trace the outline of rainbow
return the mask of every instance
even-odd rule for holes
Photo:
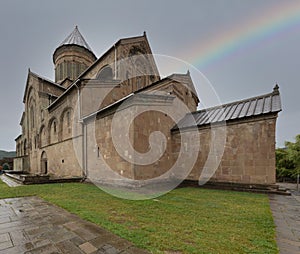
[[[285,32],[290,31],[295,28],[300,28],[300,1],[282,1],[281,3],[273,6],[267,10],[259,17],[254,17],[249,21],[239,24],[230,31],[225,31],[214,38],[190,48],[184,55],[187,57],[187,61],[199,69],[203,69],[208,67],[212,64],[230,56],[245,50],[252,46],[269,39],[284,35]]]

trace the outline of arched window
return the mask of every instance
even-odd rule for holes
[[[96,78],[100,80],[111,80],[113,79],[113,75],[112,68],[110,66],[106,66],[102,68],[97,75],[97,77]]]
[[[58,142],[58,136],[57,125],[57,121],[54,117],[54,120],[53,118],[51,122],[50,120],[49,129],[49,143],[52,144]]]
[[[70,138],[71,138],[71,134],[72,130],[71,126],[72,124],[72,108],[65,108],[63,112],[60,117],[60,131],[59,136],[60,140],[64,140]]]
[[[67,120],[67,126],[70,127],[70,112],[69,110],[66,114]]]
[[[43,147],[47,144],[46,131],[44,124],[40,129],[40,133],[39,136],[40,142],[39,146],[42,147]]]
[[[34,128],[35,126],[35,120],[34,109],[33,104],[30,108],[30,118],[31,128]]]

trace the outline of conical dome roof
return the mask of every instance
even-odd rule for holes
[[[55,66],[55,82],[59,83],[68,77],[72,80],[74,80],[96,60],[96,57],[92,51],[90,47],[82,35],[79,31],[77,25],[72,33],[67,36],[65,40],[56,48],[53,54],[53,62]]]
[[[72,33],[67,36],[65,40],[61,43],[59,47],[65,45],[71,45],[73,44],[84,47],[85,48],[92,52],[92,50],[82,35],[79,31],[77,25],[72,32]]]

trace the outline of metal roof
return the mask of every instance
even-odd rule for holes
[[[277,83],[274,88],[272,93],[267,94],[247,99],[226,104],[219,106],[214,107],[201,110],[186,115],[173,129],[192,127],[196,121],[197,126],[201,126],[226,121],[244,119],[244,118],[262,115],[270,113],[276,113],[282,110],[279,89]]]
[[[85,40],[81,33],[79,31],[77,25],[74,30],[72,32],[60,45],[60,46],[65,45],[69,45],[73,44],[81,46],[87,49],[92,52],[92,50],[88,44]]]

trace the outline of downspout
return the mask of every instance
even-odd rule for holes
[[[86,140],[84,128],[84,123],[81,119],[81,102],[80,93],[80,89],[78,85],[79,80],[78,78],[74,84],[76,86],[77,90],[77,94],[78,116],[78,123],[80,123],[82,128],[81,127],[82,137],[82,177],[83,177],[82,181],[83,181],[87,178],[86,175],[86,160],[85,143],[85,138]]]
[[[116,46],[114,43],[114,79],[116,79],[117,75],[117,68],[116,63],[117,59],[116,52]]]
[[[82,173],[83,177],[82,181],[85,181],[87,178],[87,146],[87,127],[83,120],[81,123],[82,127],[82,134],[83,132],[82,139],[82,169]]]
[[[85,144],[84,148],[85,152],[85,168],[84,166],[85,170],[85,180],[88,176],[88,170],[87,172],[88,166],[87,151],[88,144],[87,143],[87,126],[88,125],[84,124],[84,130]]]

